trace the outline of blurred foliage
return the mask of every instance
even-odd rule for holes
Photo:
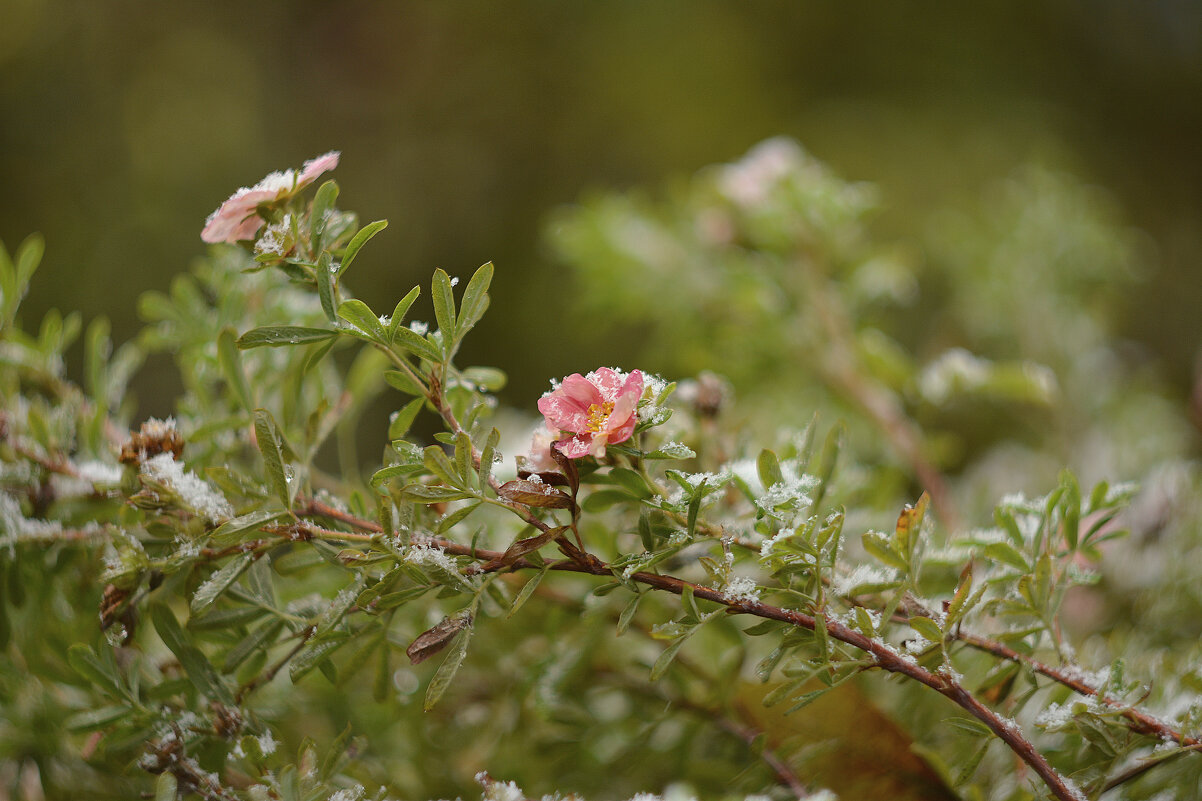
[[[136,332],[134,287],[160,289],[191,259],[194,230],[236,180],[337,147],[345,153],[340,182],[394,227],[363,264],[357,282],[366,299],[394,297],[436,265],[478,264],[491,258],[506,277],[484,337],[468,346],[479,363],[520,345],[529,322],[561,299],[560,270],[535,247],[545,211],[576,198],[583,188],[653,184],[732,157],[771,135],[793,135],[842,175],[878,182],[886,205],[878,224],[888,240],[911,241],[932,223],[932,210],[978,204],[982,191],[1031,160],[1105,187],[1154,242],[1154,270],[1123,297],[1116,324],[1159,356],[1177,394],[1186,393],[1196,355],[1202,206],[1202,103],[1202,9],[1187,0],[1077,2],[984,2],[920,14],[909,4],[784,2],[619,3],[593,8],[527,0],[500,7],[479,0],[426,4],[273,0],[252,4],[219,0],[200,8],[141,0],[109,0],[81,5],[58,0],[10,0],[0,40],[0,236],[12,244],[37,229],[52,243],[44,270],[58,279],[34,287],[29,307],[37,315],[51,306],[110,316],[119,340]],[[557,338],[546,344],[549,373],[562,374],[612,357]],[[150,413],[167,414],[170,394],[153,392],[171,373],[157,361],[158,372],[140,380],[141,401]],[[515,402],[544,385],[543,370],[514,364],[508,399]],[[638,339],[623,336],[624,355],[638,355]]]
[[[202,10],[136,0],[65,6],[60,0],[14,0],[0,31],[0,236],[9,243],[42,229],[50,246],[18,321],[31,334],[5,334],[5,412],[55,454],[112,464],[114,436],[99,411],[126,427],[152,413],[180,415],[195,465],[257,464],[244,402],[230,392],[219,341],[261,324],[325,325],[320,305],[272,271],[243,276],[246,255],[229,248],[192,261],[199,224],[236,181],[336,146],[344,152],[339,179],[373,215],[393,222],[356,263],[355,290],[383,310],[433,265],[499,264],[493,309],[464,347],[464,364],[501,364],[511,375],[497,425],[523,428],[548,377],[599,363],[635,364],[670,377],[714,370],[676,396],[682,404],[707,389],[721,397],[719,423],[678,410],[681,435],[711,442],[695,468],[711,470],[775,441],[784,456],[816,410],[823,427],[845,421],[845,445],[827,499],[846,505],[849,533],[890,527],[898,505],[942,480],[941,519],[960,535],[988,522],[999,497],[1048,492],[1067,464],[1087,488],[1100,480],[1135,481],[1143,488],[1121,521],[1133,536],[1098,545],[1097,582],[1066,590],[1058,654],[1036,637],[1046,658],[1103,667],[1123,658],[1128,678],[1152,682],[1147,708],[1197,734],[1202,602],[1198,438],[1185,411],[1197,356],[1202,248],[1202,38],[1198,7],[1186,2],[977,4],[924,17],[908,6],[703,3],[570,8],[548,3],[214,3]],[[263,688],[250,734],[282,741],[269,770],[324,754],[349,722],[359,757],[337,782],[388,786],[410,798],[471,794],[481,766],[536,793],[583,788],[614,799],[684,778],[706,797],[754,792],[774,779],[737,733],[719,727],[705,690],[755,663],[730,624],[707,626],[659,683],[643,680],[663,647],[635,630],[613,639],[624,596],[590,597],[588,581],[561,575],[518,615],[487,619],[445,701],[425,713],[420,700],[432,672],[379,662],[330,682],[318,672]],[[5,560],[7,660],[0,660],[0,796],[126,798],[149,787],[132,761],[142,743],[89,735],[97,695],[66,660],[71,642],[116,654],[117,670],[138,672],[95,626],[106,554],[63,542],[19,546],[21,558]],[[349,499],[373,497],[359,473],[379,465],[388,411],[400,408],[371,349],[356,356],[342,339],[306,380],[307,360],[268,347],[242,353],[250,390],[310,452],[312,480]],[[872,680],[846,684],[785,720],[755,706],[759,683],[733,683],[789,763],[850,799],[903,792],[856,789],[831,769],[830,752],[855,753],[857,731],[872,730],[889,753],[921,752],[915,776],[965,766],[976,749],[924,689]],[[101,485],[101,498],[51,501],[49,471],[6,453],[3,489],[31,519],[50,516],[68,526],[127,522],[133,510],[112,511],[115,486]],[[1155,752],[1085,709],[1079,724],[1047,719],[1037,741],[1065,771]],[[346,581],[341,567],[300,562],[282,606],[315,617]],[[1105,797],[1140,798],[1202,784],[1197,760],[1187,755]],[[1027,798],[1010,751],[988,748],[974,778],[987,798]],[[382,653],[399,650],[456,607],[442,602],[396,616]],[[766,195],[756,196],[756,156],[694,172],[780,133],[798,137],[822,162],[783,139],[768,146]],[[171,690],[186,681],[143,619],[148,674]],[[1024,673],[1005,690],[1037,705],[1072,700]],[[665,621],[679,611],[676,600],[646,599],[638,618]],[[205,569],[175,561],[176,590],[195,590]],[[220,631],[197,639],[210,654],[238,644]],[[988,671],[988,659],[957,652],[964,673]],[[953,589],[946,564],[928,577],[939,595]],[[4,325],[12,324],[18,294],[5,287]],[[410,437],[426,443],[434,428],[423,414]],[[170,539],[151,529],[148,540],[168,558]],[[499,590],[511,599],[522,584],[507,575]],[[14,259],[36,264],[34,239]],[[14,400],[32,384],[34,403]]]

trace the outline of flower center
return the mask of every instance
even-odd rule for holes
[[[600,404],[593,404],[588,407],[586,427],[589,432],[596,433],[602,429],[607,419],[612,413],[614,409],[614,403],[611,401],[607,401]]]

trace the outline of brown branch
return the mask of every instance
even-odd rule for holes
[[[956,639],[974,648],[1004,659],[1026,665],[1036,672],[1073,690],[1079,694],[1095,698],[1101,703],[1117,711],[1133,732],[1165,740],[1173,740],[1185,748],[1202,748],[1202,740],[1187,735],[1175,729],[1166,722],[1136,708],[1101,694],[1097,689],[1059,668],[1050,666],[995,641],[960,630],[955,634]]]

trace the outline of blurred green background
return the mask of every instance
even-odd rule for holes
[[[766,136],[790,134],[845,178],[879,183],[886,210],[874,223],[884,238],[914,239],[934,209],[975,202],[998,181],[1030,162],[1069,172],[1113,195],[1122,218],[1143,231],[1152,270],[1127,298],[1119,318],[1125,333],[1162,363],[1182,401],[1192,380],[1202,302],[1202,6],[1192,0],[995,2],[965,4],[734,2],[501,3],[209,2],[6,0],[0,34],[0,235],[11,247],[31,231],[45,232],[49,251],[24,312],[33,321],[49,306],[111,316],[118,341],[137,331],[136,298],[145,289],[162,289],[203,247],[198,234],[205,217],[234,189],[329,149],[341,149],[342,205],[393,224],[357,264],[354,288],[374,306],[386,307],[438,265],[463,276],[489,258],[499,266],[494,309],[468,347],[467,361],[503,364],[513,375],[507,398],[522,405],[553,375],[638,356],[637,341],[577,342],[590,321],[575,319],[547,334],[572,280],[551,256],[539,231],[549,211],[595,190],[663,184],[713,162],[733,160]],[[168,413],[173,391],[157,392],[153,377],[139,385],[149,412]],[[535,339],[539,358],[522,355]]]

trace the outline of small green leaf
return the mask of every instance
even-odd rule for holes
[[[291,662],[289,666],[289,676],[294,683],[298,681],[327,660],[333,653],[346,644],[349,638],[344,636],[343,637],[309,641]]]
[[[861,540],[866,551],[881,561],[904,570],[908,570],[908,562],[893,550],[887,537],[878,532],[870,531],[863,534]]]
[[[621,636],[627,630],[640,603],[643,596],[642,593],[636,592],[624,608],[619,617],[616,632],[617,636]]]
[[[416,398],[408,403],[391,418],[388,430],[388,437],[390,441],[402,439],[409,431],[417,415],[425,402],[424,398]]]
[[[238,555],[214,573],[203,583],[199,586],[191,600],[190,607],[192,614],[199,615],[208,609],[217,599],[249,566],[254,559],[254,554],[247,552]]]
[[[1009,565],[1025,572],[1030,571],[1030,566],[1022,554],[1008,542],[994,542],[986,546],[983,553],[989,559]]]
[[[64,722],[64,726],[70,731],[79,733],[92,731],[108,727],[133,714],[133,708],[126,706],[107,706],[96,709],[85,710],[71,715]]]
[[[445,353],[449,357],[453,351],[456,340],[456,315],[454,295],[448,274],[443,269],[437,269],[432,280],[432,297],[436,319],[439,330],[442,334]]]
[[[271,346],[275,347],[323,342],[338,336],[338,332],[331,330],[305,327],[287,326],[267,326],[253,329],[242,335],[236,342],[237,348],[248,349],[264,346]]]
[[[687,617],[697,622],[701,622],[702,616],[695,599],[693,587],[689,584],[685,584],[682,589],[681,595],[683,608]]]
[[[333,273],[337,271],[337,267],[331,267],[331,257],[328,251],[321,252],[316,269],[317,284],[320,303],[328,321],[332,323],[336,322],[334,275]]]
[[[498,429],[493,427],[486,439],[485,445],[482,451],[477,474],[479,485],[482,489],[488,486],[497,453],[496,449],[500,439],[500,433]]]
[[[534,574],[523,586],[514,600],[512,605],[506,616],[508,618],[512,617],[526,602],[534,592],[545,577],[550,568],[547,567]]]
[[[218,547],[223,547],[239,543],[246,532],[259,530],[263,527],[278,520],[291,517],[289,512],[259,510],[228,520],[212,532],[210,536],[211,544]]]
[[[454,635],[449,653],[432,678],[428,687],[423,706],[424,711],[429,711],[440,699],[450,685],[454,677],[465,658],[472,633],[471,617],[469,616],[465,625]]]
[[[415,300],[420,296],[420,287],[415,286],[397,303],[389,322],[388,331],[389,343],[395,340],[397,330],[402,327],[404,318]]]
[[[420,484],[409,484],[402,488],[397,495],[399,499],[423,504],[438,503],[475,497],[472,493],[448,487],[433,486]]]
[[[435,533],[442,534],[448,531],[478,509],[482,502],[475,502],[460,508],[447,515],[439,521],[435,529]]]
[[[155,786],[154,801],[176,801],[178,789],[178,781],[174,774],[169,771],[163,771],[156,779]]]
[[[346,247],[342,257],[339,269],[339,275],[345,272],[349,267],[362,247],[373,237],[388,225],[387,220],[379,220],[368,224],[358,231],[352,238]]]
[[[79,675],[116,697],[123,697],[127,696],[116,673],[111,666],[104,663],[100,660],[90,646],[82,643],[75,643],[70,646],[67,653],[68,663]]]
[[[427,390],[407,372],[398,370],[389,370],[384,372],[384,379],[387,384],[404,393],[416,396],[423,401]]]
[[[671,442],[655,450],[644,454],[644,458],[653,460],[670,459],[686,459],[695,458],[696,454],[691,448],[679,443]]]
[[[1061,484],[1065,491],[1061,501],[1063,512],[1063,530],[1066,543],[1070,550],[1076,550],[1079,538],[1081,497],[1078,482],[1071,472],[1064,470],[1060,477]]]
[[[329,215],[339,193],[339,188],[335,180],[327,180],[319,188],[312,203],[310,217],[310,238],[314,252],[319,251],[321,247],[321,241]]]
[[[241,358],[233,330],[227,327],[219,333],[217,342],[218,348],[218,360],[223,376],[246,412],[250,412],[253,407],[253,403],[251,391],[241,364]]]
[[[507,383],[507,374],[499,368],[474,366],[463,370],[464,378],[476,385],[479,389],[490,392],[496,392],[504,388]]]
[[[923,616],[913,616],[908,619],[908,625],[917,633],[931,642],[941,642],[943,638],[943,633],[939,626],[930,618]]]
[[[227,687],[222,683],[201,651],[189,642],[171,610],[164,603],[156,602],[150,605],[149,610],[150,616],[156,630],[166,646],[176,656],[188,678],[201,693],[215,700],[232,702],[232,696]]]
[[[276,496],[286,508],[291,508],[291,495],[289,483],[285,471],[284,442],[274,418],[267,409],[254,409],[253,416],[258,448],[262,456],[266,471],[266,476]]]
[[[666,649],[659,655],[652,667],[649,678],[653,681],[658,680],[667,670],[683,645],[689,638],[692,633],[691,631],[678,637],[670,643]]]
[[[337,315],[373,340],[382,344],[388,344],[388,336],[380,320],[363,301],[356,299],[348,299],[338,306]]]
[[[993,736],[994,732],[986,725],[975,718],[961,717],[952,717],[943,720],[943,722],[953,727],[969,733],[975,736],[988,737]]]
[[[476,325],[483,316],[489,305],[488,289],[494,273],[494,265],[489,261],[476,270],[463,293],[456,329],[458,338],[462,338],[464,334]]]
[[[783,476],[776,453],[764,448],[757,459],[757,470],[761,483],[766,491],[778,483],[783,483]]]
[[[443,356],[439,349],[425,337],[418,334],[409,328],[402,326],[393,331],[392,342],[419,357],[435,363],[441,363]]]
[[[268,620],[248,634],[227,653],[221,667],[222,673],[230,673],[238,669],[252,654],[261,649],[270,646],[284,625],[284,620],[280,618],[273,618]]]

